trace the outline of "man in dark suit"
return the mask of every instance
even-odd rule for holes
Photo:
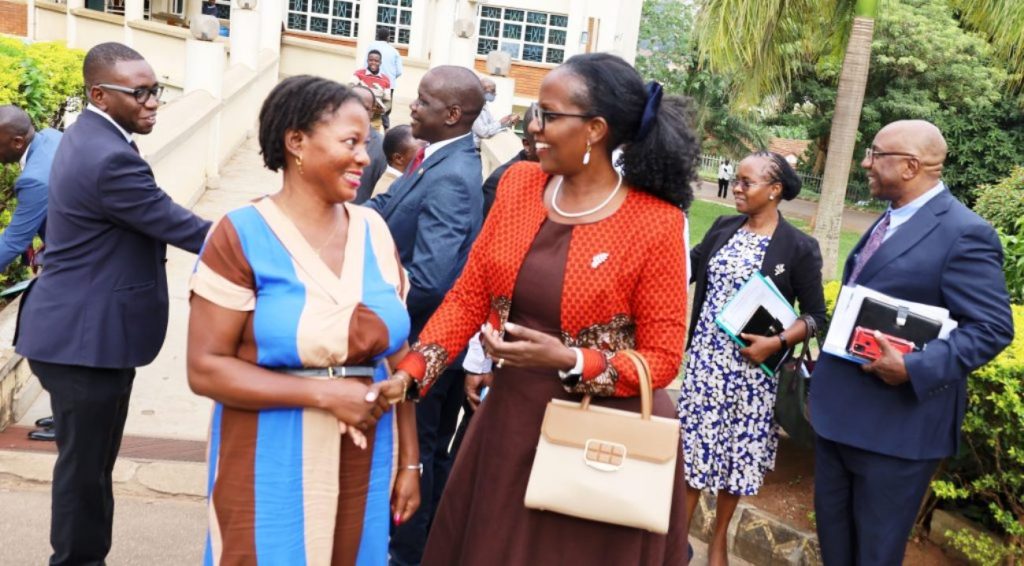
[[[111,475],[120,446],[136,366],[151,363],[163,343],[169,314],[165,261],[166,244],[198,253],[211,224],[173,202],[156,184],[151,170],[131,139],[132,134],[147,134],[154,128],[161,88],[151,67],[136,51],[117,43],[103,43],[86,54],[83,72],[90,103],[64,136],[55,156],[50,181],[45,268],[26,294],[19,315],[16,350],[29,360],[31,368],[49,394],[56,424],[58,456],[53,476],[50,564],[102,564],[110,548],[113,507]]]
[[[814,369],[810,404],[813,424],[817,434],[815,481],[815,513],[822,554],[825,564],[900,564],[923,496],[940,460],[956,453],[967,401],[966,380],[970,373],[996,356],[1013,338],[1013,325],[1002,267],[1003,251],[994,229],[953,197],[940,180],[947,145],[936,126],[923,121],[898,121],[879,131],[860,166],[866,168],[872,196],[890,202],[890,208],[861,240],[846,263],[844,284],[859,284],[897,298],[946,308],[959,325],[946,339],[931,340],[923,350],[902,355],[877,333],[883,356],[870,364],[860,365],[824,353]]]
[[[28,115],[23,109],[13,105],[0,106],[0,163],[7,164],[20,163],[21,172],[14,185],[14,192],[17,202],[9,224],[0,235],[0,271],[4,270],[19,256],[24,257],[27,263],[34,263],[35,254],[32,246],[35,236],[44,237],[50,173],[55,153],[63,134],[57,130],[48,127],[37,132]],[[29,439],[51,441],[55,439],[52,416],[35,421],[39,429],[28,432]]]
[[[441,66],[429,70],[419,84],[417,98],[411,105],[412,135],[429,143],[421,155],[391,187],[388,192],[368,201],[368,205],[381,213],[391,230],[403,264],[409,272],[410,286],[407,302],[412,322],[410,341],[414,341],[463,269],[471,246],[482,225],[481,161],[473,143],[471,128],[484,103],[483,89],[474,73],[465,67]],[[429,527],[451,465],[448,449],[463,398],[463,376],[460,359],[453,362],[417,406],[417,420],[422,468],[420,510],[406,523],[395,529],[391,543],[392,564],[419,564]]]

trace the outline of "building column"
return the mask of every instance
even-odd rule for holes
[[[451,60],[451,41],[454,36],[453,23],[457,16],[457,9],[456,0],[438,0],[430,22],[431,38],[429,54],[432,67]]]
[[[128,26],[129,22],[137,20],[143,20],[145,11],[144,0],[125,0],[124,25],[124,40],[126,45],[130,46],[134,46],[134,30]]]
[[[237,3],[233,3],[230,18],[230,31],[229,35],[230,47],[230,65],[242,65],[257,73],[259,65],[259,53],[261,45],[260,35],[261,19],[260,11],[241,8]],[[261,4],[263,0],[258,0]]]
[[[77,8],[85,8],[85,0],[66,0],[66,4],[67,8],[66,13],[66,40],[67,46],[73,48],[77,47],[77,17],[73,14],[73,10]]]
[[[567,36],[565,50],[565,60],[574,55],[586,52],[587,46],[587,42],[583,40],[582,34],[587,30],[589,18],[594,15],[589,9],[587,0],[571,0],[568,15],[568,26],[566,32]],[[593,41],[592,37],[589,41]]]
[[[270,51],[279,56],[281,43],[281,30],[283,25],[282,14],[284,0],[260,0],[259,10],[260,16],[260,47],[261,51]]]
[[[227,58],[225,53],[226,45],[222,42],[204,41],[188,37],[186,41],[186,58],[185,63],[186,73],[184,83],[184,96],[196,91],[204,91],[220,102],[223,95],[223,82]],[[215,189],[219,187],[219,164],[218,149],[220,145],[221,123],[223,112],[218,112],[214,115],[209,134],[209,146],[212,150],[207,152],[206,165],[206,187]]]
[[[365,60],[363,59],[369,48],[369,44],[375,40],[377,22],[378,0],[360,0],[359,31],[357,36],[356,53],[354,57],[355,61],[355,69],[359,69],[365,67]]]
[[[430,17],[425,8],[426,2],[414,2],[412,8],[412,25],[410,28],[410,40],[408,52],[408,57],[426,59],[427,57],[427,47],[429,44],[428,32],[430,28]]]

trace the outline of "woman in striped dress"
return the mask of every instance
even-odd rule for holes
[[[272,170],[283,169],[283,189],[227,214],[212,230],[193,273],[188,358],[189,382],[194,391],[216,401],[209,435],[209,525],[205,564],[385,564],[390,520],[402,521],[418,507],[418,454],[413,407],[405,403],[391,413],[389,403],[403,398],[403,382],[390,379],[385,360],[405,353],[410,322],[404,304],[406,280],[385,222],[372,211],[346,203],[355,196],[361,170],[369,161],[364,144],[370,122],[358,99],[339,83],[303,75],[282,81],[269,95],[260,114],[260,147],[266,166]]]

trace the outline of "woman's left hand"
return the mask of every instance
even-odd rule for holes
[[[518,340],[507,343],[500,334],[489,325],[485,325],[480,334],[482,344],[485,352],[498,368],[506,366],[517,367],[550,368],[561,370],[570,370],[576,364],[576,354],[557,338],[535,330],[511,323],[505,323],[505,332]]]
[[[754,365],[758,365],[762,363],[769,357],[777,352],[781,349],[781,342],[778,336],[762,336],[743,333],[739,336],[750,345],[739,350],[740,354]]]
[[[420,505],[420,475],[416,469],[399,468],[397,474],[391,500],[391,506],[392,518],[395,525],[403,524],[414,514]]]

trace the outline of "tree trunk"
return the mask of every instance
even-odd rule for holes
[[[858,129],[868,75],[874,24],[873,18],[857,16],[854,20],[839,82],[835,109],[828,146],[828,151],[813,235],[818,241],[822,249],[823,264],[822,273],[824,280],[836,279],[839,244],[846,191]]]

